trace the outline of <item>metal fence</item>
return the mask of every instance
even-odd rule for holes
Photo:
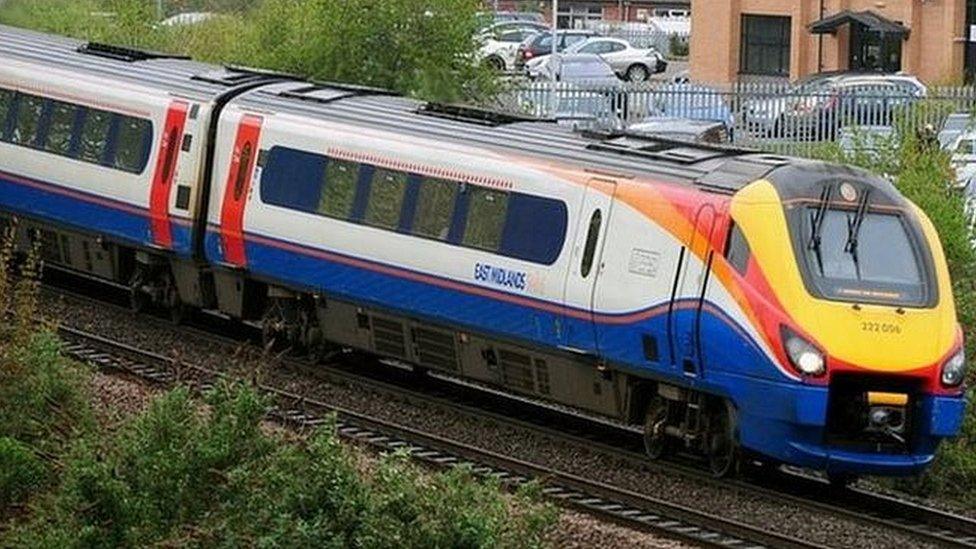
[[[869,146],[874,139],[884,140],[907,132],[936,134],[942,130],[950,114],[976,112],[976,88],[970,86],[922,88],[881,82],[873,85],[811,91],[776,83],[744,83],[722,88],[686,83],[679,84],[659,82],[597,86],[578,83],[523,82],[515,85],[505,101],[507,108],[543,118],[554,118],[564,123],[587,128],[622,128],[650,119],[665,117],[715,121],[726,125],[734,144],[785,154],[805,156],[831,142],[844,146]]]

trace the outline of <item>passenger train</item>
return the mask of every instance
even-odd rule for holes
[[[574,134],[554,124],[470,108],[424,103],[378,89],[303,81],[299,78],[0,27],[0,219],[16,219],[21,246],[39,240],[45,264],[128,287],[135,308],[165,307],[177,318],[196,308],[262,326],[269,339],[314,354],[334,346],[355,349],[537,398],[643,428],[648,453],[700,452],[716,475],[732,473],[739,455],[826,471],[832,477],[916,474],[930,463],[941,439],[957,435],[962,419],[965,358],[943,251],[931,222],[887,181],[855,168],[734,149],[617,134]]]

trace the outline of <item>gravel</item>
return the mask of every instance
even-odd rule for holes
[[[290,390],[327,402],[508,455],[561,471],[583,475],[591,479],[688,506],[830,547],[927,547],[914,537],[799,507],[732,488],[719,487],[684,477],[644,468],[607,452],[489,419],[470,416],[448,407],[402,401],[357,384],[339,385],[282,370],[270,370],[256,349],[220,343],[153,319],[141,317],[113,308],[73,299],[59,299],[46,292],[41,302],[44,313],[71,326],[161,353],[178,355],[183,361],[216,367],[237,368],[267,376],[276,384],[287,382]],[[643,534],[600,523],[587,515],[563,514],[562,524],[572,524],[557,545],[574,547],[617,546],[673,547]]]

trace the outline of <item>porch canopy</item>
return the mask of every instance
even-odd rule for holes
[[[908,38],[909,29],[900,23],[888,19],[872,11],[858,11],[845,10],[824,18],[809,25],[810,32],[814,34],[835,34],[839,27],[848,24],[859,23],[871,31],[876,31],[884,35],[898,36],[904,40]]]

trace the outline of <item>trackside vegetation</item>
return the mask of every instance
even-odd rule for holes
[[[191,55],[199,60],[261,67],[323,80],[334,80],[390,88],[424,99],[445,101],[476,100],[498,90],[491,74],[474,62],[477,46],[472,39],[480,0],[172,0],[166,3],[170,13],[188,9],[216,9],[225,14],[198,25],[170,27],[158,25],[154,2],[147,0],[7,0],[0,12],[0,22],[94,40]],[[964,216],[963,198],[948,185],[954,178],[946,153],[926,145],[907,131],[900,137],[873,153],[846,153],[833,144],[810,148],[810,156],[854,164],[891,176],[902,192],[928,214],[941,236],[951,270],[959,318],[966,334],[970,363],[976,356],[976,254],[972,249],[973,229]],[[920,479],[898,482],[899,487],[923,495],[945,496],[976,507],[976,412],[971,406],[961,438],[943,445],[934,467]],[[20,353],[41,353],[54,343],[40,336],[20,346]],[[4,460],[40,454],[11,453]],[[970,368],[969,383],[976,381],[976,373]],[[35,477],[26,466],[24,478]]]
[[[370,462],[338,440],[332,424],[301,437],[273,428],[262,422],[268,403],[246,384],[221,384],[201,400],[178,388],[155,398],[146,409],[119,425],[102,426],[93,408],[92,371],[61,356],[58,340],[49,327],[35,324],[38,261],[27,258],[11,277],[11,240],[9,229],[0,252],[0,310],[10,311],[0,325],[0,547],[126,547],[149,546],[259,547],[408,547],[542,547],[557,515],[553,507],[541,504],[533,487],[509,496],[494,482],[479,479],[463,469],[438,474],[421,471],[405,455],[391,454]]]

